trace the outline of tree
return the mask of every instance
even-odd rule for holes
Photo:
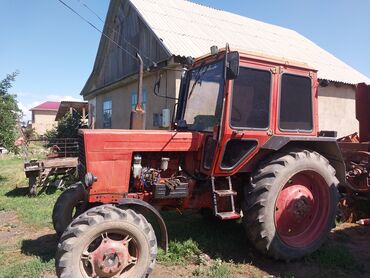
[[[70,138],[77,138],[78,136],[78,129],[81,128],[81,116],[77,113],[73,113],[73,116],[69,113],[68,113],[61,118],[58,122],[57,126],[50,130],[46,132],[46,137],[49,139]]]
[[[18,72],[13,72],[12,74],[8,74],[4,79],[0,81],[0,146],[13,151],[16,149],[14,142],[15,142],[18,132],[17,124],[22,114],[21,111],[18,107],[16,95],[8,93],[8,90],[12,87]]]

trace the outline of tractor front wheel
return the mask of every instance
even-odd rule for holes
[[[64,231],[71,222],[75,218],[86,210],[88,205],[87,202],[87,193],[83,185],[78,183],[73,185],[64,191],[58,198],[54,206],[52,215],[53,225],[55,230],[59,237]]]
[[[152,227],[142,215],[137,213],[130,209],[123,210],[112,205],[102,205],[90,209],[76,218],[68,227],[61,237],[58,247],[56,258],[56,270],[58,277],[73,277],[77,278],[98,277],[117,277],[121,278],[132,277],[146,277],[152,270],[155,264],[157,249],[157,244],[155,234]]]
[[[274,157],[262,165],[252,176],[250,185],[245,189],[245,201],[243,210],[245,227],[250,240],[258,250],[276,259],[290,260],[299,258],[311,253],[319,248],[335,224],[338,195],[337,189],[338,181],[335,175],[335,171],[326,158],[315,152],[304,150],[293,150]]]

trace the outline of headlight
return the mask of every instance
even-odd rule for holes
[[[92,185],[93,183],[97,181],[97,177],[96,177],[91,173],[89,172],[85,174],[84,181],[86,186],[88,187]]]

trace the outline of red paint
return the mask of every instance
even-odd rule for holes
[[[240,66],[270,71],[272,76],[270,111],[270,130],[239,130],[236,134],[229,124],[231,109],[232,80],[227,82],[224,97],[224,110],[220,143],[216,148],[210,169],[204,169],[202,165],[206,137],[212,133],[166,131],[160,130],[81,130],[85,143],[85,152],[87,171],[92,172],[98,179],[89,190],[90,196],[88,201],[102,203],[115,203],[122,197],[138,198],[155,204],[159,206],[174,206],[186,208],[212,208],[212,197],[211,190],[204,185],[200,186],[197,182],[192,181],[189,186],[189,197],[178,200],[152,200],[150,191],[138,192],[129,192],[129,188],[133,153],[140,153],[143,157],[142,165],[158,169],[158,164],[163,153],[172,154],[171,163],[183,161],[186,172],[196,176],[200,173],[209,177],[233,176],[241,171],[253,171],[265,154],[260,151],[262,146],[272,135],[317,136],[318,127],[317,108],[317,78],[315,70],[299,65],[289,64],[267,58],[261,58],[248,54],[240,53]],[[308,76],[312,79],[313,119],[313,131],[308,133],[295,133],[283,132],[278,129],[278,123],[280,77],[282,73],[287,73]],[[257,141],[257,147],[234,168],[227,170],[220,168],[222,157],[227,141],[234,138],[253,139]],[[224,53],[220,51],[219,55],[210,55],[197,60],[194,67],[204,62],[208,63],[223,58]],[[228,204],[220,200],[219,207],[227,209]],[[179,165],[172,165],[169,173],[174,173]],[[235,206],[240,207],[238,201]]]
[[[314,242],[320,236],[323,229],[325,229],[325,224],[329,216],[329,202],[326,200],[330,200],[328,187],[324,179],[320,175],[315,172],[309,171],[304,171],[293,176],[287,183],[278,195],[275,205],[275,220],[276,230],[282,241],[293,247],[302,247],[307,246]]]
[[[58,111],[60,104],[60,102],[47,101],[37,106],[30,109],[30,111],[35,110],[41,110],[54,111]]]

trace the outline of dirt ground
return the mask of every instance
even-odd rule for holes
[[[232,271],[232,277],[300,277],[304,278],[311,277],[357,277],[361,278],[370,277],[370,227],[347,223],[339,224],[332,232],[326,244],[322,247],[323,251],[314,256],[295,262],[277,262],[266,258],[258,254],[251,248],[247,248],[246,253],[246,261],[236,263],[234,262],[226,263]],[[48,258],[55,251],[57,240],[53,230],[46,228],[39,230],[29,227],[20,221],[14,212],[4,211],[0,211],[0,245],[17,245],[17,242],[22,242],[20,248],[8,250],[10,256],[15,256],[25,260],[30,255]],[[200,266],[191,264],[187,265],[182,264],[169,266],[158,263],[151,277],[156,278],[183,277],[190,277],[194,276],[194,271]],[[52,271],[44,274],[44,278],[49,278],[56,277]],[[212,264],[213,260],[209,259],[205,266],[208,264]]]

